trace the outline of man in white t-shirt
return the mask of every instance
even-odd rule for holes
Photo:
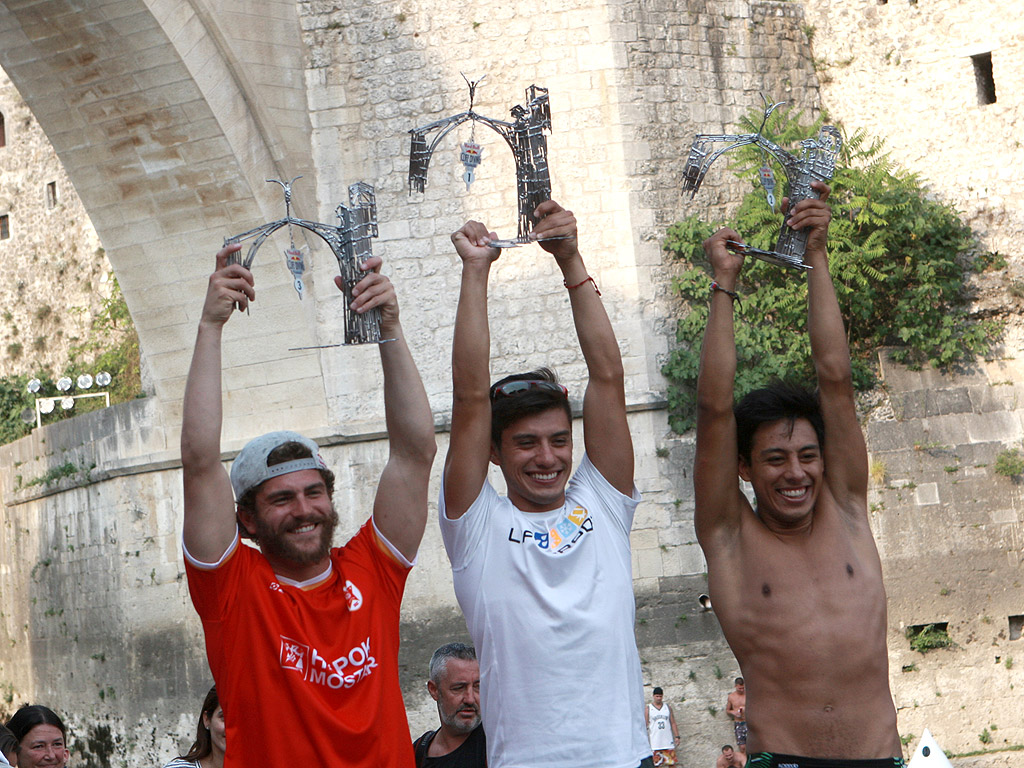
[[[623,369],[618,346],[598,291],[577,249],[575,216],[552,200],[536,208],[538,223],[532,235],[554,257],[564,279],[589,379],[583,405],[585,456],[573,475],[572,415],[567,391],[547,368],[507,377],[490,387],[487,283],[490,266],[501,253],[489,244],[498,237],[479,222],[470,222],[451,236],[464,265],[453,347],[453,407],[450,447],[446,461],[440,511],[443,538],[452,566],[455,589],[481,664],[481,704],[490,768],[590,768],[598,762],[606,768],[649,766],[651,753],[644,724],[642,679],[633,630],[634,615],[629,534],[639,495],[633,483],[634,456],[626,416]],[[499,496],[486,479],[490,461],[501,468],[509,496]]]
[[[651,747],[654,753],[654,766],[671,766],[677,763],[675,749],[679,741],[678,731],[671,707],[663,701],[664,693],[662,687],[655,687],[652,692],[652,703],[645,707],[644,715]]]

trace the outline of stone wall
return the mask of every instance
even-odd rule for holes
[[[1011,322],[1010,347],[1020,348],[1019,298],[1007,289],[1020,281],[1024,270],[1021,243],[1024,236],[1024,197],[1016,180],[1024,160],[1020,126],[1024,117],[1024,87],[1018,74],[1024,64],[1024,19],[993,0],[968,3],[946,0],[919,3],[914,0],[858,0],[836,3],[825,0],[808,0],[804,4],[824,105],[850,131],[863,129],[871,136],[884,138],[894,160],[923,178],[933,195],[959,209],[985,246],[1006,256],[1009,267],[979,289],[978,308],[989,314],[1006,313]],[[986,56],[995,93],[994,103],[982,103],[978,80],[984,80]]]
[[[704,565],[692,529],[692,436],[669,436],[659,369],[673,332],[670,278],[658,245],[667,225],[690,211],[717,217],[741,191],[726,168],[715,168],[693,204],[678,194],[681,160],[696,132],[727,130],[765,95],[789,99],[815,115],[822,102],[806,39],[813,25],[816,56],[862,33],[856,18],[811,2],[812,25],[797,3],[694,0],[683,5],[656,0],[576,1],[560,4],[482,2],[470,7],[399,0],[355,5],[327,0],[275,4],[272,25],[235,3],[124,2],[132,12],[88,27],[116,54],[82,70],[83,84],[57,90],[28,78],[50,121],[68,111],[74,118],[61,136],[113,243],[145,353],[155,356],[156,397],[46,428],[0,451],[0,604],[1,686],[8,707],[25,700],[50,701],[68,714],[85,764],[157,764],[185,743],[208,680],[198,624],[186,598],[178,540],[181,509],[176,431],[187,356],[205,282],[199,256],[246,223],[280,216],[279,198],[260,187],[265,176],[316,168],[295,189],[304,213],[328,222],[354,180],[376,186],[382,237],[373,244],[399,288],[407,331],[439,424],[442,456],[450,399],[448,360],[459,268],[447,236],[468,218],[479,218],[506,235],[515,222],[514,170],[507,147],[482,127],[475,133],[486,151],[472,191],[464,190],[456,151],[469,126],[448,137],[435,153],[425,194],[407,192],[408,129],[468,107],[462,73],[480,78],[476,111],[503,119],[532,82],[550,89],[553,123],[549,144],[555,196],[578,213],[583,253],[601,288],[624,354],[639,486],[645,495],[633,533],[638,628],[646,685],[663,685],[684,733],[683,766],[707,765],[732,734],[722,709],[737,670],[712,614],[700,610]],[[873,519],[890,582],[893,681],[905,737],[927,723],[946,746],[967,749],[986,720],[999,726],[997,739],[1022,740],[999,712],[1019,709],[1010,657],[1017,641],[999,637],[1019,593],[1019,494],[1014,484],[990,473],[998,446],[1020,440],[1013,362],[979,368],[973,379],[913,381],[887,366],[894,418],[868,423],[870,449],[891,475],[872,492]],[[347,536],[364,517],[384,455],[379,368],[373,348],[291,352],[293,344],[337,342],[340,305],[329,282],[333,256],[315,249],[308,301],[298,304],[280,260],[264,255],[255,267],[262,298],[250,317],[233,319],[227,334],[225,459],[255,432],[291,424],[314,431],[332,465],[346,468],[338,499]],[[538,248],[506,251],[492,279],[493,371],[495,375],[545,362],[555,365],[578,399],[585,374],[557,270]],[[441,641],[465,634],[435,522],[430,524],[403,611],[402,679],[413,734],[433,725],[437,716],[423,689],[425,661]],[[918,658],[907,649],[901,626],[946,620],[959,647]],[[160,63],[126,86],[115,68],[138,50]],[[939,424],[949,433],[920,443],[933,451],[952,447],[962,461],[913,450],[907,436]],[[3,61],[38,56],[21,27]],[[960,493],[970,486],[980,499],[961,520]],[[62,21],[69,40],[79,33],[84,11]],[[844,119],[851,126],[871,111],[861,105]],[[956,676],[960,665],[970,666],[979,685]],[[944,584],[935,586],[933,558],[941,561]],[[60,77],[85,65],[69,57]],[[295,109],[304,94],[309,114]]]
[[[103,299],[110,297],[112,271],[87,214],[60,161],[32,113],[6,75],[0,69],[0,113],[3,117],[5,144],[0,149],[0,214],[8,217],[9,238],[0,239],[0,305],[3,309],[0,337],[0,353],[4,374],[59,373],[67,362],[70,346],[88,338],[94,316],[101,310]]]

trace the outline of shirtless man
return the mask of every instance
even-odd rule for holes
[[[815,181],[821,200],[806,199],[789,211],[789,227],[810,230],[807,247],[809,308],[808,329],[820,396],[778,383],[747,395],[734,409],[732,395],[737,364],[733,326],[733,309],[743,256],[728,249],[726,241],[741,241],[737,232],[723,228],[703,244],[716,276],[697,385],[697,439],[695,465],[695,527],[708,564],[710,593],[720,624],[747,681],[748,767],[807,766],[807,758],[825,758],[830,768],[854,759],[871,761],[857,766],[899,766],[903,761],[888,677],[886,602],[879,556],[870,530],[866,506],[868,467],[866,446],[856,415],[850,360],[844,327],[828,268],[826,245],[830,212],[827,186]],[[752,485],[757,507],[753,509],[737,483],[737,474]]]
[[[730,744],[723,746],[720,754],[716,761],[716,768],[743,768],[745,762]]]
[[[745,685],[743,677],[737,677],[734,682],[735,688],[727,697],[726,713],[733,719],[734,733],[737,745],[737,750],[741,756],[745,758],[746,754],[747,729],[745,708],[746,702]]]

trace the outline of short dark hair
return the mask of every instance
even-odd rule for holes
[[[795,383],[776,379],[763,388],[749,392],[734,406],[737,434],[737,445],[739,454],[748,464],[751,459],[751,452],[754,436],[758,428],[763,425],[785,420],[792,427],[796,419],[807,419],[814,429],[821,449],[825,446],[824,424],[817,393]]]
[[[429,666],[429,678],[436,686],[447,668],[448,660],[454,658],[466,661],[476,661],[477,657],[474,647],[460,642],[450,642],[438,648],[432,655]]]
[[[204,716],[212,719],[214,713],[220,705],[215,685],[208,692],[201,707],[196,730],[196,738],[189,750],[181,759],[197,761],[208,756],[212,753],[212,742],[210,730],[204,721]]]
[[[734,750],[733,746],[729,744],[723,746],[721,750],[723,753],[727,750]]]
[[[734,685],[740,685],[744,684],[744,678],[742,677],[736,677],[734,681]]]
[[[494,383],[490,389],[490,394],[492,421],[492,443],[500,446],[502,435],[507,428],[520,419],[553,409],[560,408],[564,411],[570,424],[572,423],[572,411],[567,397],[559,389],[559,382],[556,374],[549,368],[543,367],[530,372],[510,375]],[[540,387],[531,388],[509,397],[495,395],[496,389],[512,381],[541,381],[556,385],[552,388]]]
[[[268,454],[266,463],[268,467],[303,458],[311,458],[312,454],[309,448],[297,442],[289,441],[282,444],[274,449]],[[252,516],[256,515],[256,508],[255,501],[257,494],[263,483],[247,490],[236,502],[237,509],[243,511]],[[324,481],[329,498],[333,497],[335,474],[330,470],[322,467],[319,471]],[[250,537],[243,525],[240,528],[242,537]]]
[[[652,691],[652,695],[665,695],[663,694],[663,690],[661,687],[655,686]]]
[[[42,705],[24,705],[7,721],[7,728],[13,733],[19,744],[32,729],[40,725],[50,725],[58,728],[61,732],[67,747],[67,729],[60,717],[52,710]]]

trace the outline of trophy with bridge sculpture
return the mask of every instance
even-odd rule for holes
[[[483,157],[482,147],[476,142],[475,128],[478,123],[498,133],[511,148],[516,165],[518,198],[518,233],[515,239],[490,241],[491,247],[506,248],[516,247],[532,242],[528,233],[537,222],[533,214],[536,207],[551,197],[551,186],[547,158],[547,143],[544,131],[551,129],[551,116],[547,89],[532,84],[526,91],[526,104],[511,107],[512,123],[478,114],[473,108],[477,86],[484,78],[472,82],[463,75],[469,87],[469,110],[410,130],[411,138],[409,173],[409,192],[425,190],[430,159],[438,144],[459,125],[470,121],[472,131],[468,141],[462,143],[460,157],[465,169],[463,178],[468,190],[475,178],[475,172]]]
[[[842,139],[838,129],[829,125],[822,126],[817,136],[801,142],[801,153],[798,157],[784,150],[763,135],[764,128],[772,112],[786,102],[766,104],[764,116],[758,132],[746,134],[697,134],[691,147],[684,171],[683,192],[691,192],[691,199],[695,196],[709,168],[721,155],[743,146],[754,145],[761,151],[762,164],[758,171],[758,178],[765,191],[768,203],[774,212],[776,179],[769,163],[769,156],[779,163],[787,177],[790,209],[805,198],[818,198],[818,193],[810,186],[813,181],[827,182],[833,177],[836,163],[842,144]],[[791,230],[783,220],[775,249],[768,251],[743,245],[743,252],[770,263],[794,270],[806,270],[812,268],[804,262],[808,232]],[[727,145],[712,153],[715,143]]]
[[[300,176],[287,183],[276,179],[267,179],[268,183],[280,183],[284,194],[286,213],[284,218],[267,223],[248,231],[225,239],[224,246],[253,239],[244,259],[237,251],[230,256],[229,263],[239,263],[250,270],[259,248],[270,235],[283,227],[288,227],[290,246],[285,251],[286,264],[293,277],[293,285],[301,301],[306,290],[302,277],[305,270],[304,249],[296,247],[293,236],[293,227],[304,229],[317,235],[328,244],[337,259],[341,274],[345,308],[344,323],[345,345],[379,343],[390,340],[381,338],[379,308],[374,308],[360,315],[351,309],[353,298],[352,289],[367,273],[358,267],[372,255],[371,238],[378,236],[377,217],[374,187],[367,183],[358,182],[349,186],[349,205],[339,204],[335,210],[339,220],[337,226],[301,219],[291,215],[292,185]]]

